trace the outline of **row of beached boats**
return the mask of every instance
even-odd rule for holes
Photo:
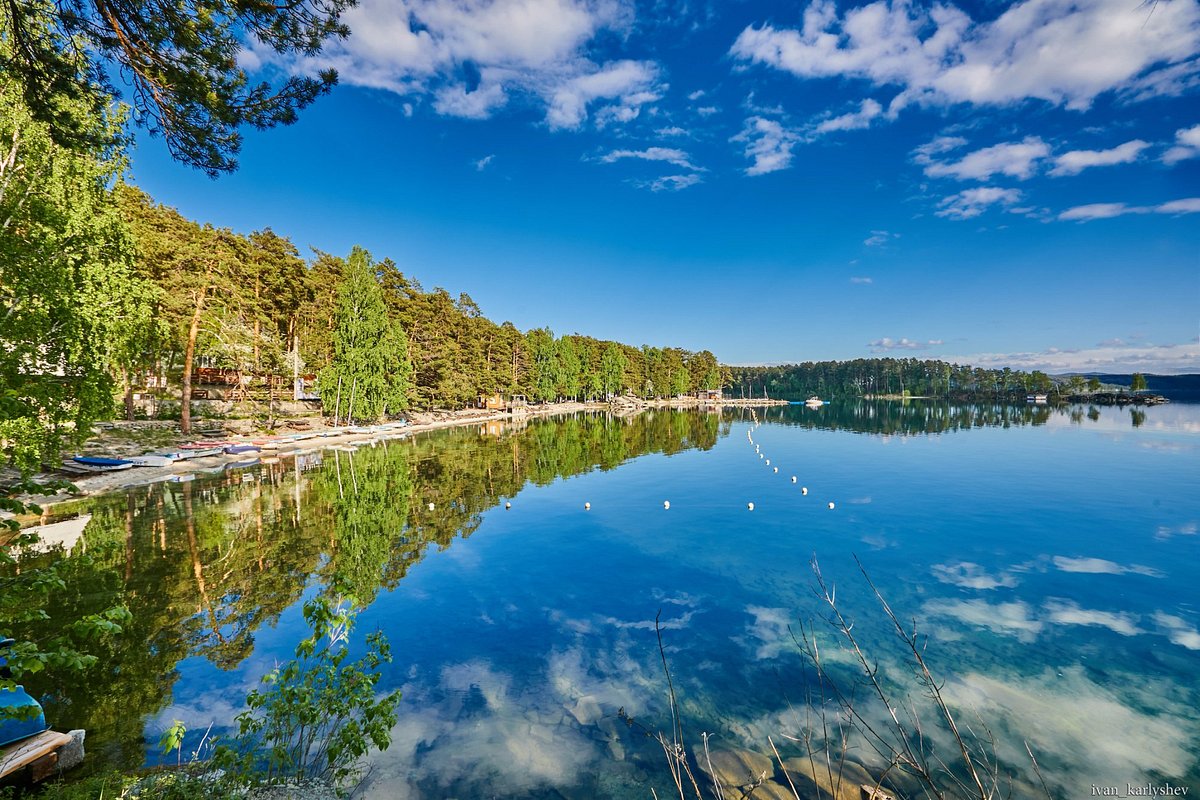
[[[183,462],[215,457],[241,456],[250,463],[262,458],[269,458],[276,452],[293,448],[314,439],[369,435],[382,436],[395,436],[403,433],[409,424],[405,420],[371,426],[352,426],[300,432],[292,434],[251,439],[227,440],[203,440],[181,445],[177,450],[151,453],[125,458],[112,458],[80,455],[63,462],[63,471],[77,474],[121,471],[137,467],[169,467]]]

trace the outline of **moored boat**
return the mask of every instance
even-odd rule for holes
[[[195,448],[184,451],[179,454],[179,460],[183,460],[204,458],[222,454],[224,449],[220,447],[211,447],[207,448]]]
[[[93,471],[117,471],[131,468],[134,465],[132,461],[123,459],[115,459],[99,457],[81,456],[75,456],[71,461]]]
[[[129,457],[128,459],[133,465],[141,467],[160,467],[169,466],[182,458],[181,454],[173,452],[168,453],[153,453]]]

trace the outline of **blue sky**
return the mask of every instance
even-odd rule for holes
[[[630,342],[711,349],[725,363],[748,364],[884,355],[946,358],[990,366],[1067,370],[1200,372],[1200,0],[1027,0],[1021,3],[961,5],[715,2],[592,0],[364,0],[345,18],[353,33],[309,61],[283,60],[249,42],[242,61],[258,78],[335,66],[342,83],[288,128],[248,133],[239,172],[214,181],[170,161],[160,140],[141,136],[131,164],[135,182],[191,217],[246,232],[268,226],[300,245],[342,254],[358,243],[432,287],[470,293],[491,319]]]

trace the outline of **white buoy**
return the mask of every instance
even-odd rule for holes
[[[770,465],[770,461],[768,458],[765,463],[765,464],[769,466]]]
[[[759,453],[759,458],[762,459],[764,458],[763,454]]]
[[[773,471],[774,473],[778,473],[779,472],[779,468],[777,467],[773,467]]]
[[[808,488],[806,487],[802,487],[801,491],[803,495],[807,495],[808,493]]]
[[[512,505],[511,502],[506,502],[505,505],[506,510],[509,509],[511,509]]]
[[[664,501],[663,505],[664,509],[669,509],[670,507],[670,502],[668,501]]]
[[[590,502],[585,502],[584,507],[585,510],[590,510],[591,507]]]
[[[796,476],[792,476],[791,479],[792,484],[797,483],[797,478]]]
[[[435,504],[431,501],[428,505],[428,510],[432,511],[435,510]]]
[[[754,503],[750,501],[747,505],[749,511],[753,511],[755,507]]]
[[[835,503],[831,501],[831,502],[828,503],[828,507],[831,511],[835,508]]]

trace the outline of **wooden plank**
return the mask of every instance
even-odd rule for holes
[[[0,778],[6,777],[71,742],[71,737],[63,733],[52,731],[43,732],[0,749]]]

